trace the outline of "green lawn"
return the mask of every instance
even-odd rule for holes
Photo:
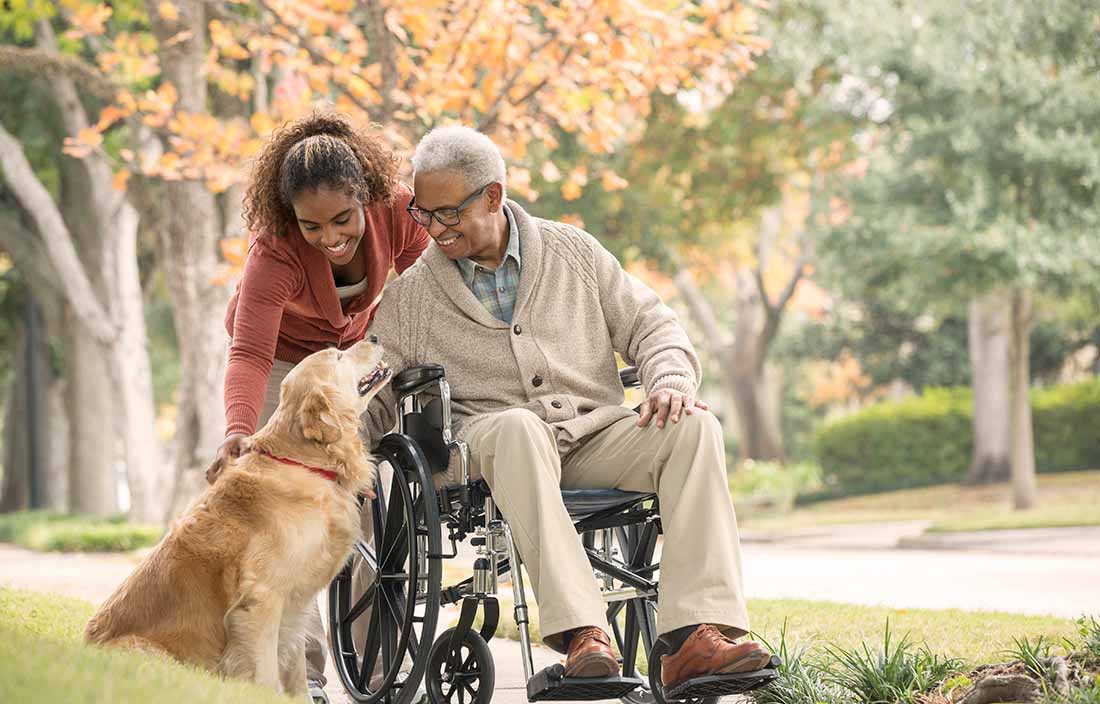
[[[224,681],[204,672],[153,656],[88,647],[81,640],[83,626],[94,610],[92,604],[79,600],[0,587],[0,701],[25,704],[47,703],[84,704],[144,704],[163,701],[229,704],[266,704],[294,701],[259,686],[233,681]]]
[[[743,511],[739,513],[739,523],[751,530],[788,530],[809,528],[818,525],[908,520],[930,520],[932,531],[948,531],[1100,525],[1100,471],[1089,471],[1039,475],[1039,502],[1037,508],[1017,512],[1011,508],[1011,487],[1006,484],[973,487],[945,485],[853,497],[817,503],[798,508],[787,514],[765,514]]]
[[[778,642],[780,632],[786,621],[788,642],[807,646],[812,652],[821,651],[827,643],[850,649],[865,641],[873,647],[881,644],[887,623],[897,639],[907,634],[914,643],[925,643],[932,652],[959,658],[971,665],[1010,660],[1003,652],[1013,646],[1013,639],[1027,637],[1033,641],[1039,637],[1057,643],[1076,634],[1073,620],[1052,617],[1019,615],[1000,612],[970,612],[961,610],[899,609],[860,606],[830,602],[778,599],[750,600],[749,609],[753,630],[770,642]],[[513,618],[512,604],[502,600],[497,637],[518,639],[518,630]],[[532,640],[540,640],[537,605],[529,604]]]

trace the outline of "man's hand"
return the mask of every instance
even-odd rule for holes
[[[641,405],[637,427],[646,427],[652,418],[656,418],[656,424],[658,428],[663,428],[667,419],[678,424],[682,411],[692,415],[694,409],[709,410],[708,404],[689,395],[672,389],[661,389],[651,393]]]
[[[237,458],[249,449],[248,435],[236,433],[227,436],[219,448],[215,458],[206,471],[206,479],[209,484],[213,484],[229,460]]]

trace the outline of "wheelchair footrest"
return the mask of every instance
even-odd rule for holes
[[[581,701],[611,699],[621,698],[642,684],[640,679],[623,677],[595,678],[579,678],[565,677],[563,664],[555,664],[535,673],[527,683],[527,697],[530,702],[543,701],[560,701],[564,700]]]
[[[757,671],[705,676],[690,679],[664,691],[664,697],[668,701],[715,697],[742,694],[769,684],[778,678],[778,669],[781,663],[779,657],[773,655],[768,667]]]

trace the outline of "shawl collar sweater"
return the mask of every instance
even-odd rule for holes
[[[475,423],[493,413],[516,407],[529,409],[553,427],[562,454],[576,448],[585,438],[634,412],[622,406],[625,396],[617,374],[616,351],[629,364],[637,364],[646,393],[665,387],[695,395],[702,374],[695,350],[675,315],[646,284],[624,271],[618,261],[590,234],[570,225],[532,217],[513,201],[507,201],[518,227],[522,262],[517,299],[511,324],[496,319],[466,286],[458,266],[432,242],[421,259],[387,287],[369,331],[379,337],[394,373],[425,362],[443,364],[450,384],[456,434],[461,438]],[[395,425],[393,387],[387,387],[370,405],[368,426],[374,438]]]

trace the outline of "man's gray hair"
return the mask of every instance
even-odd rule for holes
[[[456,171],[463,174],[470,188],[479,188],[495,181],[506,186],[506,169],[504,160],[499,150],[489,137],[469,127],[456,125],[433,129],[418,143],[411,160],[415,173],[431,173],[448,170]]]

